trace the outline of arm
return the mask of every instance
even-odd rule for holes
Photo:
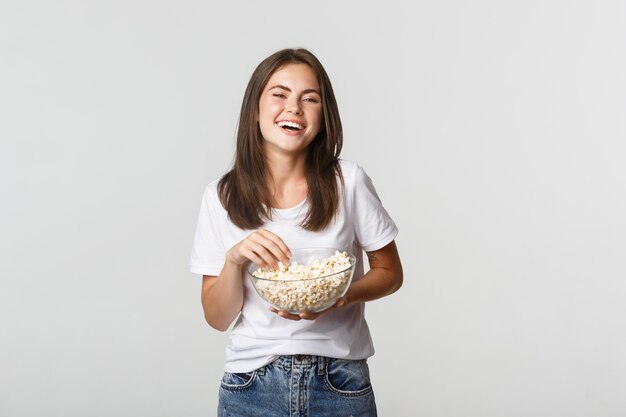
[[[367,252],[370,269],[360,280],[352,283],[345,297],[345,303],[362,302],[378,299],[391,294],[399,289],[403,282],[403,271],[396,244],[393,240],[391,243],[378,250]]]
[[[226,262],[221,272],[219,277],[213,276],[203,276],[201,299],[205,317],[205,319],[210,326],[220,331],[225,331],[236,317],[239,313],[243,305],[243,282],[241,278],[242,265],[230,265]]]
[[[201,299],[205,317],[207,323],[217,330],[225,331],[238,315],[243,305],[244,284],[242,278],[244,265],[250,260],[262,266],[271,266],[277,269],[277,260],[287,263],[291,255],[287,247],[279,237],[268,231],[259,229],[233,247],[226,253],[224,265],[219,276],[203,276]]]

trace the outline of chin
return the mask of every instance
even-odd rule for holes
[[[268,140],[269,143],[279,147],[290,148],[299,148],[303,146],[307,146],[311,141],[306,137],[300,136],[296,136],[278,135],[272,139]]]
[[[275,142],[269,142],[266,144],[269,149],[275,150],[282,153],[291,154],[297,154],[305,152],[308,146],[303,146],[303,142],[299,140],[299,143],[293,143],[293,139],[291,143],[285,143],[288,141],[282,140]]]

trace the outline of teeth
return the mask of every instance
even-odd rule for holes
[[[277,123],[280,127],[284,127],[288,126],[290,127],[299,129],[299,130],[303,129],[303,126],[300,124],[293,122],[285,121],[281,121]]]

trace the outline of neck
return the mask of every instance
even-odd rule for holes
[[[288,208],[296,205],[305,199],[308,191],[306,173],[306,153],[296,156],[281,154],[275,154],[273,155],[266,155],[267,166],[270,174],[269,183],[270,190],[274,198],[273,206],[277,208]]]

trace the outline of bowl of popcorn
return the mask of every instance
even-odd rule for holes
[[[352,254],[337,249],[323,248],[291,249],[292,256],[288,266],[279,261],[278,268],[262,267],[254,263],[250,263],[247,268],[247,272],[258,294],[266,301],[277,309],[287,311],[293,314],[307,312],[316,313],[327,309],[334,305],[338,299],[344,296],[352,280],[356,259]]]

